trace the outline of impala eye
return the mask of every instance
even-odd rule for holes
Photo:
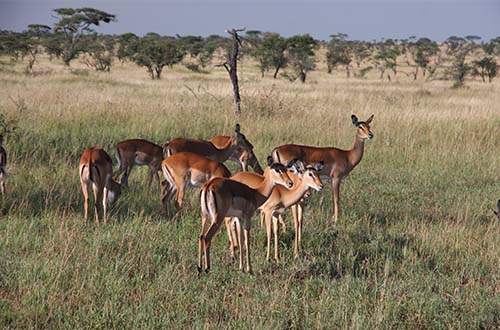
[[[312,173],[309,173],[309,176],[312,177],[313,176]]]

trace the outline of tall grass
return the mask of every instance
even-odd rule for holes
[[[43,60],[44,75],[22,76],[22,64],[0,72],[0,111],[19,126],[18,136],[9,136],[5,142],[9,155],[8,197],[1,204],[0,235],[0,325],[4,328],[347,328],[359,329],[472,328],[494,329],[500,327],[500,226],[491,211],[498,198],[500,84],[469,83],[469,88],[451,90],[449,82],[414,83],[409,79],[390,83],[372,79],[349,79],[313,71],[305,84],[262,78],[253,63],[244,63],[241,73],[243,103],[240,124],[262,162],[275,146],[290,142],[351,148],[356,132],[349,119],[353,112],[362,120],[375,113],[372,129],[376,139],[366,142],[365,157],[341,187],[340,223],[336,228],[331,224],[332,205],[330,188],[312,196],[306,206],[302,257],[293,260],[293,235],[288,215],[289,230],[280,237],[282,262],[264,262],[264,235],[256,220],[251,239],[254,275],[241,274],[229,258],[227,238],[221,231],[214,240],[212,273],[198,277],[196,269],[197,243],[200,227],[198,193],[189,191],[185,208],[173,220],[162,214],[158,187],[150,192],[145,187],[147,169],[133,169],[128,189],[111,213],[109,225],[84,225],[83,204],[77,173],[78,159],[85,146],[100,145],[114,155],[114,144],[123,139],[141,137],[160,143],[179,136],[207,138],[232,132],[236,121],[232,114],[230,84],[223,70],[200,75],[179,67],[166,71],[162,81],[150,81],[140,68],[119,64],[110,74],[90,72],[74,74],[60,66]]]

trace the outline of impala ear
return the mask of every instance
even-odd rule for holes
[[[372,114],[365,122],[368,124],[370,124],[374,116],[374,114]]]
[[[238,122],[235,127],[235,131],[236,133],[240,133],[240,126]]]
[[[297,159],[292,159],[294,160],[289,160],[286,164],[285,166],[288,168],[290,168],[294,166],[297,162]]]
[[[358,118],[353,114],[352,116],[351,114],[351,118],[353,125],[357,127],[358,125]]]
[[[322,161],[319,162],[314,165],[314,167],[316,170],[316,171],[320,172],[322,170],[324,166],[324,162]]]
[[[272,156],[268,156],[267,158],[267,162],[268,166],[271,166],[274,162]]]

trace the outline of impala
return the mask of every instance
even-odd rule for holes
[[[230,172],[224,164],[190,152],[180,152],[164,159],[161,164],[161,169],[164,175],[166,182],[163,188],[164,189],[162,201],[165,211],[173,195],[176,194],[176,207],[181,210],[186,185],[196,186],[200,186],[214,177],[223,177],[227,178],[231,176]]]
[[[89,189],[91,185],[94,194],[96,222],[100,222],[99,208],[98,204],[102,202],[104,222],[107,223],[107,211],[108,203],[111,207],[119,196],[121,192],[121,185],[113,180],[112,176],[113,174],[112,161],[109,155],[102,149],[95,147],[91,148],[86,148],[83,153],[80,160],[79,171],[81,186],[85,198],[84,205],[85,219],[88,224]]]
[[[248,186],[253,189],[259,186],[265,178],[263,176],[256,173],[246,172],[239,172],[232,176],[231,179],[242,183]],[[294,186],[300,182],[300,178],[298,173],[305,170],[304,163],[301,161],[294,160],[287,163],[287,168],[288,174],[292,181]],[[234,255],[234,249],[237,245],[237,242],[234,238],[229,232],[232,231],[232,227],[227,224],[228,227],[228,235],[230,243],[230,253],[232,258]],[[268,261],[269,256],[271,237],[271,226],[266,226],[267,244],[267,248],[268,254],[265,256]],[[264,213],[261,210],[261,228],[265,219]],[[286,225],[282,219],[280,213],[279,219],[285,231]],[[232,220],[230,219],[226,219],[226,222]],[[294,218],[294,224],[296,221]]]
[[[274,149],[272,155],[275,162],[285,163],[291,159],[299,159],[307,163],[316,163],[320,161],[324,161],[324,166],[320,173],[321,176],[331,177],[332,183],[334,211],[333,220],[336,224],[338,219],[339,199],[340,183],[359,163],[363,156],[365,139],[372,139],[374,135],[370,130],[370,124],[373,118],[373,114],[365,122],[360,122],[356,116],[351,116],[352,123],[357,129],[354,145],[352,149],[348,150],[343,150],[333,147],[316,147],[292,144],[283,145]]]
[[[263,174],[263,171],[253,151],[253,145],[245,138],[247,145],[252,148],[249,150],[237,149],[230,155],[229,160],[233,161],[239,164],[241,171],[248,171],[248,166],[252,167],[257,174]],[[207,141],[210,142],[217,148],[223,148],[228,142],[232,138],[229,136],[215,136]]]
[[[206,157],[210,159],[219,161],[221,163],[225,161],[238,149],[249,151],[251,151],[252,147],[241,132],[239,124],[236,124],[234,135],[227,141],[227,143],[220,148],[215,147],[211,142],[196,139],[180,138],[165,143],[163,147],[164,159],[178,152],[192,152]]]
[[[5,197],[6,192],[5,183],[6,178],[7,174],[6,168],[7,162],[7,154],[5,149],[3,145],[3,137],[4,136],[0,135],[0,186],[1,188],[2,198]]]
[[[239,268],[243,271],[243,246],[245,247],[246,263],[246,268],[247,272],[251,272],[249,239],[251,224],[250,220],[257,208],[264,203],[276,184],[285,185],[291,188],[293,184],[287,173],[287,169],[284,165],[272,162],[272,158],[268,157],[268,166],[264,171],[264,179],[259,186],[253,189],[242,183],[226,178],[213,178],[202,186],[200,199],[201,203],[201,218],[202,226],[199,241],[198,271],[201,272],[202,268],[202,259],[204,254],[205,260],[205,271],[208,272],[210,268],[210,248],[211,240],[227,217],[236,217],[241,220],[236,222],[237,226],[239,251],[240,261]],[[241,228],[241,222],[243,225],[243,235]]]
[[[139,166],[146,165],[150,167],[150,174],[148,180],[148,187],[150,188],[154,175],[159,182],[158,170],[160,172],[160,166],[163,159],[163,151],[162,147],[144,139],[130,139],[119,142],[116,146],[116,156],[118,163],[118,169],[114,176],[117,177],[121,174],[124,173],[120,181],[123,186],[128,186],[128,178],[132,169],[135,165]]]
[[[324,164],[320,162],[312,166],[307,166],[304,172],[300,174],[300,179],[298,183],[294,183],[293,188],[289,190],[281,186],[276,186],[267,200],[259,209],[263,212],[266,220],[266,226],[270,232],[272,218],[274,237],[274,257],[277,262],[279,259],[279,244],[278,219],[276,215],[281,214],[286,209],[297,204],[303,198],[307,191],[311,188],[319,192],[324,187],[318,175]],[[298,257],[299,248],[302,228],[302,222],[297,222],[297,218],[294,217],[295,238],[294,243],[294,256]],[[270,252],[270,241],[268,236],[266,260],[269,260]]]

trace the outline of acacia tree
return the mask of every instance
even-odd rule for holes
[[[162,37],[155,33],[147,33],[143,38],[138,38],[128,46],[127,55],[130,59],[138,65],[146,67],[151,79],[160,79],[163,70],[166,65],[170,67],[182,61],[184,54],[182,48],[178,45],[177,40],[173,37]]]
[[[59,54],[62,58],[65,65],[69,66],[71,61],[84,51],[83,42],[83,36],[94,33],[93,26],[99,26],[101,22],[106,23],[115,21],[115,15],[110,14],[103,11],[92,8],[80,8],[76,9],[70,8],[59,8],[54,10],[59,20],[55,23],[54,30],[56,32],[50,43],[53,52]]]
[[[473,61],[473,71],[472,69],[473,74],[481,77],[483,82],[486,82],[486,77],[488,78],[488,82],[491,83],[493,79],[498,73],[498,64],[492,56],[486,56],[481,59]]]
[[[114,37],[109,35],[90,35],[85,37],[83,43],[85,51],[85,56],[83,57],[83,61],[87,66],[92,68],[98,71],[105,71],[109,72],[115,55],[115,46],[116,42]]]
[[[277,33],[264,33],[261,38],[260,41],[255,48],[253,55],[259,62],[262,74],[270,69],[273,69],[273,78],[276,79],[280,70],[286,67],[288,60],[285,53],[287,49],[287,40]]]
[[[350,64],[352,61],[352,53],[351,44],[346,40],[348,36],[342,33],[331,35],[331,39],[327,46],[327,54],[326,54],[328,73],[330,73],[339,65],[343,65],[345,68],[347,77],[350,77]]]
[[[315,52],[314,51],[318,43],[308,34],[303,35],[293,36],[287,39],[288,62],[294,69],[300,81],[303,83],[306,81],[307,73],[312,70],[315,66],[314,59]]]
[[[385,73],[389,70],[393,72],[394,76],[398,75],[397,74],[397,59],[401,52],[399,47],[393,40],[389,39],[385,41],[377,44],[377,54],[375,55],[375,59],[378,67],[381,73],[379,78],[382,79]],[[387,76],[388,80],[391,81],[391,77],[388,73]]]
[[[42,48],[43,42],[46,37],[50,35],[51,28],[49,26],[40,24],[28,24],[28,29],[25,33],[26,55],[29,55],[28,64],[26,68],[26,72],[31,72],[34,64],[35,64],[38,55],[42,52]]]
[[[419,68],[422,72],[422,76],[425,76],[427,70],[430,74],[431,69],[429,66],[432,57],[438,53],[439,49],[438,44],[427,38],[420,38],[415,42],[410,44],[410,48],[409,52],[412,54],[415,65],[415,70],[413,73],[414,80],[416,80],[418,76]]]

